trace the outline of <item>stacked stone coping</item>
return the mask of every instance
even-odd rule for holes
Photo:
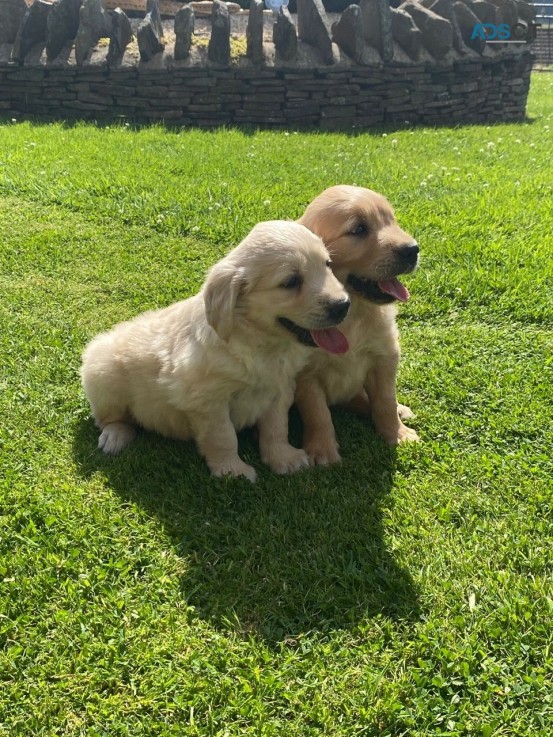
[[[468,48],[462,56],[452,51],[438,61],[422,48],[417,62],[410,59],[394,41],[394,59],[384,64],[377,51],[358,65],[333,43],[333,64],[323,64],[318,49],[299,40],[297,57],[292,63],[279,60],[272,44],[265,42],[263,64],[253,64],[246,56],[233,59],[228,67],[210,62],[205,47],[193,46],[189,58],[176,62],[170,45],[148,62],[140,61],[137,52],[128,48],[119,64],[107,67],[107,47],[96,47],[86,64],[76,66],[72,44],[68,44],[57,58],[49,62],[41,46],[33,48],[22,65],[10,61],[11,45],[0,46],[0,115],[8,117],[37,116],[48,119],[130,120],[134,122],[163,121],[180,126],[214,127],[224,125],[246,125],[300,129],[316,127],[328,130],[348,130],[388,124],[434,124],[520,120],[524,118],[533,58],[528,44],[489,49],[479,53]]]

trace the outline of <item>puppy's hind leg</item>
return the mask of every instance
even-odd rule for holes
[[[407,420],[414,419],[416,416],[408,406],[398,403],[398,414],[401,420]]]
[[[90,403],[94,420],[101,431],[98,447],[107,454],[117,454],[133,440],[137,432],[130,422],[130,413],[127,405],[126,382],[120,368],[112,357],[110,336],[100,336],[91,343],[84,352],[81,373],[82,384]]]
[[[98,442],[98,446],[104,453],[113,455],[117,454],[133,441],[136,435],[136,431],[134,427],[124,422],[112,422],[105,425],[102,429]]]
[[[365,390],[364,390],[342,406],[347,409],[361,416],[372,416],[372,408],[367,394]],[[407,420],[415,418],[415,415],[408,406],[398,403],[397,405],[397,409],[400,420]]]

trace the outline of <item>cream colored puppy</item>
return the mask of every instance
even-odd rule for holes
[[[414,271],[417,266],[419,247],[414,239],[399,227],[390,204],[382,195],[364,188],[352,186],[335,186],[326,190],[309,205],[299,221],[322,238],[331,254],[333,272],[347,288],[351,299],[351,309],[341,328],[349,343],[349,352],[343,356],[334,356],[321,352],[312,355],[308,365],[298,378],[296,400],[304,425],[304,448],[314,463],[325,464],[338,462],[341,458],[328,405],[346,404],[355,411],[371,416],[377,430],[388,443],[395,444],[409,440],[418,440],[418,435],[401,421],[413,416],[409,408],[396,403],[396,375],[400,353],[396,323],[396,302],[409,300],[409,292],[397,277]]]
[[[243,242],[212,268],[200,293],[164,309],[147,312],[94,338],[83,353],[82,382],[101,433],[98,446],[107,453],[118,453],[135,438],[135,424],[169,437],[183,440],[194,438],[213,475],[244,476],[254,482],[256,471],[239,458],[236,430],[258,424],[261,458],[277,473],[289,473],[310,465],[306,453],[288,443],[288,411],[293,399],[296,375],[319,346],[331,352],[347,351],[347,343],[335,326],[343,320],[349,308],[348,295],[329,267],[329,256],[321,239],[301,225],[292,222],[277,221],[257,224]]]

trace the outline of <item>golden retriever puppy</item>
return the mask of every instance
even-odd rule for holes
[[[145,313],[94,338],[84,350],[81,377],[96,423],[101,431],[99,446],[105,453],[118,453],[135,437],[135,424],[175,439],[194,438],[213,475],[244,476],[254,482],[256,472],[238,456],[236,430],[258,423],[261,458],[277,473],[289,473],[310,465],[306,453],[288,443],[288,411],[293,399],[296,375],[319,346],[334,353],[347,350],[347,342],[336,328],[350,309],[348,295],[329,267],[329,255],[320,238],[298,223],[276,221],[258,224],[240,244],[211,269],[200,293],[166,308]]]
[[[330,252],[333,272],[346,287],[351,298],[351,309],[341,328],[349,343],[347,355],[339,356],[315,352],[297,380],[296,402],[304,423],[304,448],[313,463],[324,465],[341,460],[328,405],[346,404],[355,411],[371,416],[377,430],[388,443],[395,444],[408,440],[418,440],[418,435],[401,421],[413,416],[409,409],[396,403],[396,374],[400,353],[395,319],[397,302],[409,300],[409,293],[397,276],[413,272],[417,266],[419,247],[414,239],[399,227],[390,204],[382,195],[364,188],[353,186],[335,186],[326,190],[309,205],[299,222],[321,237]]]

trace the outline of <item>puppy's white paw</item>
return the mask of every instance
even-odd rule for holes
[[[415,415],[409,407],[405,405],[398,403],[397,407],[399,418],[402,420],[407,420],[415,418]]]
[[[419,442],[420,439],[417,433],[412,429],[402,424],[401,423],[398,433],[397,439],[397,443],[412,442]]]
[[[211,462],[209,465],[212,475],[218,477],[226,476],[237,477],[244,477],[253,483],[256,481],[256,473],[253,467],[245,463],[238,457],[227,459],[216,464]]]
[[[304,448],[313,465],[331,465],[341,462],[341,457],[338,450],[338,446],[336,441],[322,438],[307,442]]]
[[[98,446],[104,453],[113,455],[117,454],[133,441],[136,435],[136,431],[134,427],[122,422],[114,422],[108,424],[103,428],[98,441]]]
[[[280,474],[289,474],[309,467],[310,463],[308,456],[303,450],[295,448],[292,446],[286,446],[277,453],[272,453],[270,457],[263,458],[264,462],[268,464],[273,472]]]

